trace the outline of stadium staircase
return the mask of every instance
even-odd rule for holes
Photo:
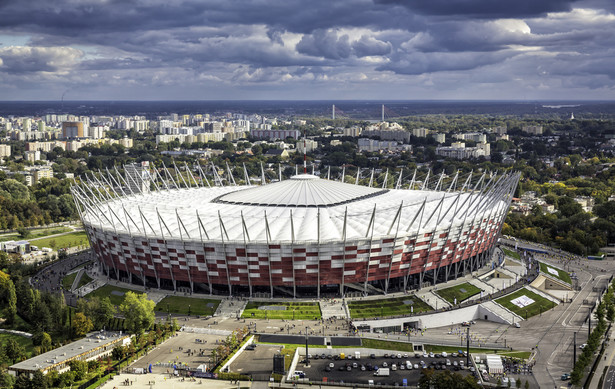
[[[420,291],[415,295],[418,297],[434,309],[438,309],[451,307],[450,303],[439,296],[432,291]]]
[[[81,268],[77,273],[77,274],[71,286],[71,291],[75,290],[78,286],[83,274],[85,273],[85,268]]]
[[[349,318],[349,316],[346,309],[342,299],[328,299],[322,300],[322,298],[319,302],[321,313],[322,319],[325,320],[332,318],[344,319]]]
[[[510,270],[509,269],[500,267],[498,270],[499,272],[509,277],[514,280],[516,280],[519,275],[517,273]]]
[[[515,322],[520,322],[524,319],[513,312],[502,306],[493,301],[486,301],[488,302],[481,303],[481,307],[486,310],[499,317],[505,322],[511,325]],[[514,317],[514,322],[512,321]]]
[[[486,282],[479,278],[474,278],[470,280],[469,279],[468,283],[484,291],[484,295],[490,294],[494,291],[494,287]],[[477,296],[480,298],[480,294],[477,294],[479,295],[473,296],[470,299]]]
[[[240,317],[247,303],[247,301],[240,302],[236,300],[227,299],[223,299],[219,305],[216,311],[213,315],[215,317],[220,317],[231,318]]]

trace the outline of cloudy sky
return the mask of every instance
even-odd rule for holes
[[[61,100],[102,100],[329,99],[410,100],[433,99],[615,99],[615,1],[607,0],[215,0],[0,0],[0,100]]]

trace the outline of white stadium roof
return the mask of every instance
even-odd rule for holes
[[[398,189],[379,189],[328,180],[305,174],[286,180],[259,186],[233,186],[191,187],[159,190],[146,193],[112,196],[106,194],[115,189],[103,190],[99,180],[75,186],[74,194],[79,204],[84,222],[113,232],[168,239],[261,242],[290,241],[324,241],[400,235],[416,232],[421,224],[421,231],[448,228],[451,222],[461,224],[465,218],[469,221],[478,214],[500,211],[509,205],[510,187],[519,177],[515,174],[493,178],[483,189],[465,192]]]

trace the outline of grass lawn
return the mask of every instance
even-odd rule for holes
[[[142,292],[119,287],[110,285],[107,284],[86,295],[86,298],[98,297],[102,298],[109,297],[112,304],[119,305],[123,303],[124,299],[124,294],[130,291],[141,294]],[[111,293],[115,291],[117,293]]]
[[[69,247],[82,246],[89,246],[89,243],[86,232],[73,232],[64,235],[52,237],[36,239],[30,240],[30,243],[40,248],[45,247],[50,247],[54,249],[65,248]]]
[[[554,277],[571,285],[572,281],[569,274],[566,272],[542,262],[539,262],[540,266],[540,271],[545,274],[550,275],[548,276]],[[549,269],[553,269],[553,271],[557,272],[557,276],[549,271]]]
[[[419,313],[434,310],[430,306],[414,295],[410,295],[403,297],[388,299],[352,301],[348,303],[351,318],[367,318],[382,317],[402,315],[409,315],[413,313]]]
[[[475,295],[480,294],[481,290],[477,287],[469,283],[465,283],[448,288],[440,289],[435,291],[438,295],[451,304],[455,304],[455,299],[458,304],[471,297]]]
[[[520,260],[520,255],[517,253],[511,250],[504,247],[500,246],[500,248],[504,253],[505,255],[509,256],[518,260]]]
[[[64,277],[62,281],[62,284],[65,290],[70,290],[71,287],[78,273],[79,272],[74,272]],[[87,273],[84,273],[81,278],[77,286],[77,289],[83,286],[92,281],[92,278],[87,275]]]
[[[20,240],[19,235],[17,234],[10,234],[6,235],[0,236],[0,242],[2,242],[14,240]]]
[[[82,288],[80,287],[84,286],[89,283],[93,280],[87,273],[84,273],[81,278],[78,284],[77,288]]]
[[[73,283],[78,273],[79,272],[75,272],[66,276],[62,279],[62,285],[65,290],[70,290]]]
[[[243,312],[242,318],[273,319],[307,320],[321,319],[320,307],[318,303],[304,302],[249,302]],[[273,310],[275,309],[258,309],[263,306],[273,307],[276,306],[285,307],[285,309]]]
[[[513,293],[494,301],[503,306],[522,317],[527,319],[528,318],[554,308],[555,303],[525,288],[523,288]],[[524,295],[533,300],[534,302],[522,308],[512,303],[511,301]]]
[[[187,297],[173,296],[167,296],[158,303],[155,308],[156,311],[160,311],[167,312],[167,306],[170,313],[200,315],[204,315],[211,316],[216,310],[221,300],[213,299],[204,299]]]
[[[45,228],[28,230],[30,233],[28,239],[34,239],[43,237],[51,235],[63,233],[72,231],[72,229],[68,227],[52,227],[48,228]]]
[[[410,352],[414,352],[413,345],[412,343],[396,342],[392,341],[388,341],[376,339],[363,338],[361,341],[362,343],[362,347],[366,348],[370,348],[386,350],[390,350]]]
[[[34,347],[31,339],[21,336],[13,334],[7,333],[0,333],[0,344],[4,344],[10,339],[14,339],[24,349],[27,356],[29,359],[32,355],[33,347]]]
[[[25,240],[31,240],[43,237],[50,235],[68,232],[73,230],[71,228],[65,227],[54,227],[50,228],[45,228],[28,230],[30,234]],[[13,240],[22,240],[18,233],[11,233],[1,236],[0,237],[0,242],[8,241]]]

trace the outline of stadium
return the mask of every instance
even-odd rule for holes
[[[148,287],[187,292],[270,297],[295,297],[343,295],[349,293],[382,294],[413,289],[454,279],[488,264],[519,179],[518,173],[469,175],[463,180],[456,175],[443,181],[443,176],[415,181],[416,171],[409,185],[402,185],[400,177],[394,189],[358,185],[319,177],[311,174],[297,174],[289,179],[252,186],[246,172],[246,185],[236,185],[230,173],[229,185],[225,185],[214,169],[214,182],[211,187],[202,168],[169,169],[127,168],[122,176],[118,171],[89,176],[72,187],[72,192],[94,252],[104,271],[112,278]]]

